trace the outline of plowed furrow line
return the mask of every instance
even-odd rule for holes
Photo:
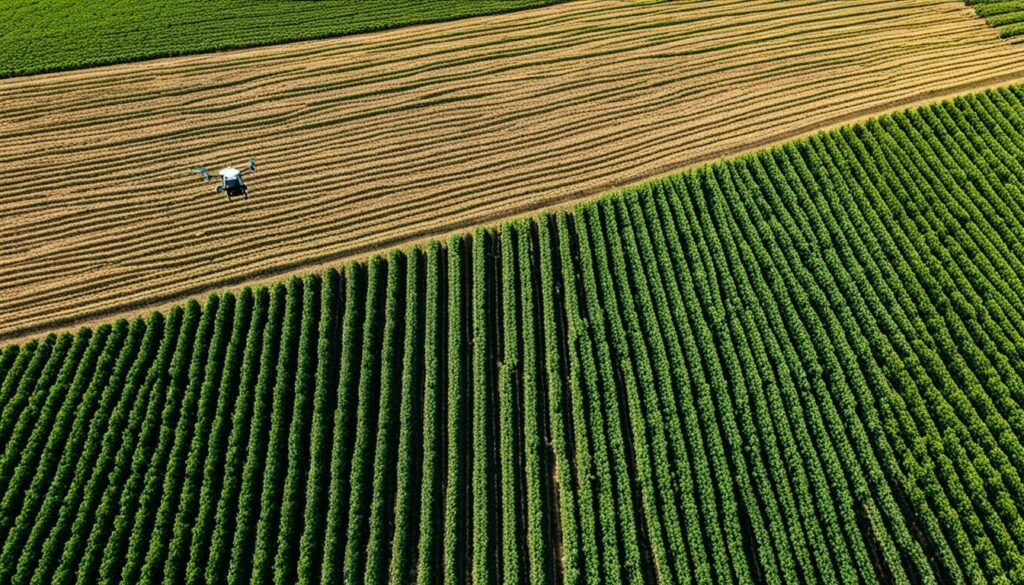
[[[382,153],[374,153],[368,157],[379,160]],[[373,140],[378,141],[383,139],[386,137],[380,134],[379,134],[373,137]],[[76,174],[74,175],[84,174],[88,177],[89,170],[85,171],[77,171],[71,174]],[[122,199],[123,190],[115,191],[118,200]],[[132,175],[128,174],[126,175],[116,175],[111,178],[128,178]],[[584,99],[595,99],[599,96],[593,95],[585,95]],[[629,111],[623,111],[621,112],[615,112],[616,117],[626,114]],[[322,138],[317,141],[317,144],[322,146],[324,143]],[[812,64],[811,68],[821,66],[818,64]],[[418,141],[421,143],[414,145],[418,147],[425,141]],[[290,144],[289,143],[288,148],[294,148],[294,145]],[[270,152],[269,155],[276,155],[276,152]],[[901,62],[900,67],[901,69],[905,67]],[[15,211],[9,208],[4,211]],[[159,153],[154,153],[154,156],[159,156]],[[402,147],[402,145],[398,145],[398,149]],[[353,161],[356,159],[345,159],[348,160]],[[65,182],[69,182],[67,176]],[[350,136],[348,138],[352,138],[355,136]],[[98,191],[96,195],[101,194]],[[815,82],[812,78],[811,82]],[[448,156],[447,152],[444,156]],[[665,98],[659,98],[663,100]],[[657,105],[652,103],[651,105]],[[306,154],[304,151],[302,154]],[[82,180],[88,180],[87,178]],[[671,95],[669,99],[671,99]]]
[[[732,113],[732,116],[739,118],[743,111],[737,107],[743,99],[741,95],[738,96],[734,98],[738,104],[732,108],[735,108]],[[468,172],[464,171],[463,174],[466,176],[473,176],[478,173],[479,169],[469,169],[473,172]],[[352,177],[360,181],[365,181],[370,179],[371,177],[367,175],[361,175],[363,176]],[[121,218],[122,221],[134,222],[143,218],[127,217],[129,218]],[[776,109],[780,109],[784,110],[785,103],[781,106],[776,105],[771,109],[763,110],[766,112],[770,112]],[[92,226],[88,226],[81,231],[86,234],[91,233]],[[702,118],[707,116],[710,114],[707,112],[696,112],[696,115],[702,117]],[[70,234],[66,234],[66,240],[72,240],[77,235],[69,233]],[[644,131],[649,132],[655,129],[651,126],[646,126],[648,127],[643,128]],[[807,92],[806,90],[802,92],[802,99],[808,99]],[[306,210],[310,212],[314,211],[316,206],[312,206],[315,208]],[[49,254],[52,252],[48,250],[44,251],[45,254]],[[717,124],[711,124],[711,126],[716,127],[720,125],[716,123]],[[31,238],[31,232],[26,236]],[[121,197],[119,195],[118,198],[111,201],[115,201]],[[833,92],[839,91],[834,89]],[[38,250],[33,252],[39,253]],[[687,140],[691,137],[687,136]],[[229,216],[224,218],[226,219],[230,217]],[[792,90],[790,94],[793,94]],[[170,234],[166,235],[170,237]],[[452,161],[453,163],[456,161]],[[745,117],[742,118],[746,119]]]
[[[714,34],[715,28],[708,28],[689,31],[685,34],[662,34],[662,36],[677,41],[682,38],[694,37],[704,46],[721,44],[723,34]],[[186,92],[193,95],[198,94],[209,89],[215,90],[210,98],[225,95],[216,89],[223,89],[220,84],[195,86],[183,89],[180,85],[174,86],[172,96],[176,96]],[[374,69],[364,70],[367,75],[357,77],[352,80],[351,69],[344,72],[349,78],[345,83],[363,85],[379,83],[378,71]],[[767,19],[771,22],[767,24],[761,19],[756,22],[753,30],[766,31],[779,31],[784,25],[784,19]],[[751,36],[752,29],[742,28],[731,33],[731,38],[743,38],[747,41],[754,42],[760,40]],[[819,8],[820,13],[826,14],[827,20],[826,24],[838,27],[843,20],[842,15],[835,15],[830,13],[832,9],[827,10]],[[250,83],[251,79],[237,79],[232,82],[236,87],[248,91],[263,84]],[[411,67],[405,62],[406,70],[417,74],[422,73],[424,64],[430,64],[430,60],[420,60]],[[141,93],[130,97],[134,98],[145,98],[147,103],[160,103],[158,94],[148,93]],[[796,26],[802,26],[804,30],[797,28],[791,32],[802,38],[809,33],[806,30],[809,23],[797,21]],[[99,108],[100,104],[89,102],[83,104],[87,119],[92,116],[92,112]],[[91,95],[89,91],[64,92],[62,96],[73,98],[83,95],[87,96]],[[60,116],[67,115],[71,105],[66,103],[56,102],[51,105],[61,107]],[[4,96],[11,105],[7,108],[8,116],[13,113],[16,96]],[[292,87],[286,92],[282,91],[274,97],[280,97],[300,91],[305,91],[302,87],[296,88]],[[635,44],[637,39],[629,38],[613,39],[619,44]],[[544,45],[536,43],[526,48],[531,48],[535,52],[548,50]],[[319,82],[326,78],[326,71],[317,70],[315,79]],[[141,110],[136,107],[126,107],[125,110],[131,112],[139,109],[138,113],[155,114],[156,112]],[[329,89],[331,85],[320,83],[310,88],[315,90]],[[232,92],[225,103],[232,104],[238,102],[234,95],[238,92]],[[650,45],[652,39],[643,30],[630,32],[640,33]],[[484,56],[474,55],[470,63],[478,65]],[[446,71],[451,70],[451,63],[446,63],[442,69]],[[280,74],[272,73],[260,76],[264,79]],[[927,14],[926,17],[933,19],[942,17],[934,14]],[[380,64],[386,66],[402,64],[402,62]],[[864,14],[856,14],[855,17],[863,20]],[[579,46],[579,40],[574,40],[573,47]],[[910,23],[905,19],[900,19],[900,23],[905,22]],[[307,90],[311,87],[306,83]],[[289,76],[293,79],[296,74]],[[108,115],[113,112],[104,112]]]

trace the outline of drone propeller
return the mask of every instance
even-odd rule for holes
[[[250,172],[254,172],[256,170],[255,163],[255,159],[250,159],[247,167],[242,169],[239,174],[245,174]]]
[[[210,181],[210,176],[206,168],[202,167],[193,167],[192,170],[194,172],[200,173],[205,181]]]

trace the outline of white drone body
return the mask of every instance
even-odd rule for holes
[[[221,183],[216,190],[217,193],[225,192],[230,200],[236,197],[241,197],[247,200],[248,189],[242,177],[243,174],[255,171],[255,163],[254,159],[250,159],[248,167],[241,170],[231,167],[224,168],[218,174]],[[211,177],[205,167],[197,167],[192,170],[201,174],[205,181],[209,181]]]

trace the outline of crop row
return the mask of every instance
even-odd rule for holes
[[[998,29],[1002,37],[1006,38],[1024,35],[1024,3],[1019,0],[966,0],[967,4],[972,6],[977,14],[986,20],[988,24]]]
[[[1024,579],[1024,162],[1024,89],[1011,87],[894,115],[642,185],[566,211],[525,220],[266,287],[221,294],[162,313],[5,347],[0,357],[0,582],[473,583],[1012,583]]]

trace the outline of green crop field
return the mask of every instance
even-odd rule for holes
[[[1013,37],[1024,35],[1024,1],[1020,0],[967,0],[967,3],[973,6],[978,15],[986,19],[989,24],[998,29],[1003,37]]]
[[[263,0],[109,0],[4,0],[0,5],[0,77],[69,69],[143,59],[328,37],[507,11],[550,4],[560,0]]]
[[[982,93],[812,136],[802,141],[651,182],[557,214],[516,222],[271,286],[218,295],[142,319],[48,337],[0,350],[0,582],[454,583],[674,583],[1011,583],[1024,576],[1024,87]]]

